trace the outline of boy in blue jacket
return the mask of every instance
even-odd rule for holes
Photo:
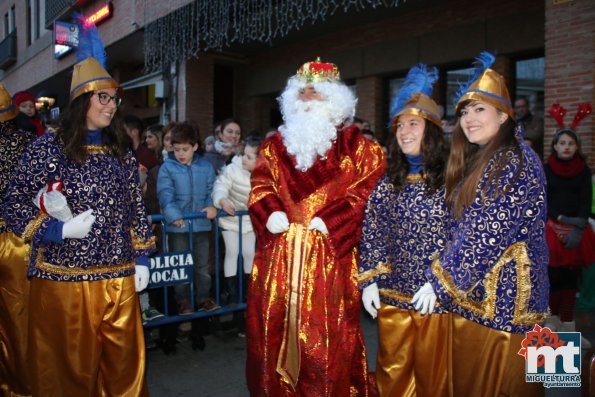
[[[174,149],[165,160],[159,171],[157,185],[157,192],[160,204],[167,224],[169,252],[187,251],[189,247],[188,231],[192,230],[192,252],[194,267],[197,309],[211,311],[220,308],[209,295],[211,280],[208,261],[209,257],[209,236],[211,229],[211,220],[215,218],[217,211],[213,204],[211,196],[216,173],[211,165],[201,154],[197,153],[198,147],[198,132],[190,125],[186,123],[181,123],[172,130],[171,141]],[[193,311],[190,302],[188,285],[180,285],[175,288],[176,299],[179,305],[179,314],[189,314]],[[182,215],[186,212],[206,212],[206,218],[184,220]]]

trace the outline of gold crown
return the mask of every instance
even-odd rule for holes
[[[13,119],[17,116],[18,112],[12,100],[11,96],[6,89],[2,83],[0,83],[0,122],[5,122]]]
[[[84,60],[74,65],[73,75],[71,84],[70,95],[70,101],[87,92],[95,91],[108,88],[120,88],[120,86],[99,63],[94,57],[89,57]]]
[[[433,99],[422,93],[414,93],[406,103],[403,109],[396,114],[393,118],[391,127],[395,127],[399,116],[404,115],[411,115],[423,118],[430,121],[442,129],[440,121],[439,110],[437,105]]]
[[[471,84],[465,93],[458,101],[456,105],[456,111],[458,114],[460,106],[464,101],[473,100],[477,100],[485,102],[508,114],[511,118],[515,117],[509,94],[504,77],[492,69],[488,68],[482,73],[478,79]]]
[[[330,82],[335,82],[340,80],[340,73],[337,66],[332,63],[321,62],[320,57],[317,57],[315,61],[308,62],[304,64],[298,69],[296,74],[301,81],[305,83]]]

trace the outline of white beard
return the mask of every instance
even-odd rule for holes
[[[279,99],[285,124],[279,128],[289,155],[295,156],[297,170],[307,171],[319,158],[324,158],[326,153],[332,146],[333,142],[337,137],[337,126],[354,115],[355,107],[357,101],[349,89],[342,84],[332,83],[314,83],[313,85],[317,91],[322,94],[324,100],[316,100],[305,102],[298,99],[299,89],[305,85],[296,78],[291,78],[286,89]]]

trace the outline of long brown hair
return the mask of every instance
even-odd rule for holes
[[[86,120],[87,113],[90,107],[90,98],[95,93],[89,92],[79,96],[72,100],[61,117],[60,124],[57,134],[62,140],[65,146],[64,150],[66,157],[73,161],[80,163],[84,163],[88,154],[85,149],[87,133]],[[121,117],[120,112],[116,112],[109,126],[105,127],[102,134],[102,144],[109,147],[113,155],[121,161],[122,161],[127,150],[127,146],[126,135]]]
[[[521,164],[513,180],[518,178],[523,165],[520,146],[514,132],[516,122],[510,117],[501,125],[497,134],[483,149],[479,151],[479,145],[473,144],[468,141],[460,125],[460,117],[452,134],[450,155],[448,161],[445,182],[447,203],[451,205],[453,215],[459,219],[465,208],[469,206],[476,196],[479,183],[489,162],[497,152],[510,148],[518,153]],[[488,176],[488,180],[482,193],[486,195],[488,187],[499,186],[493,183],[500,175],[508,160],[505,156],[500,156],[498,161],[493,168]],[[493,194],[497,197],[506,191],[506,187],[501,191],[496,188]],[[460,108],[464,108],[468,103],[463,103]]]
[[[446,162],[448,157],[448,151],[442,129],[437,126],[433,123],[425,119],[425,124],[424,133],[421,145],[421,154],[423,159],[425,183],[428,195],[434,194],[444,183],[444,178]],[[395,139],[392,149],[391,161],[387,171],[387,176],[392,183],[396,190],[402,190],[406,184],[406,179],[409,172],[409,165],[406,158]]]

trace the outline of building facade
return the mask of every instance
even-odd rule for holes
[[[487,0],[480,3],[469,0],[410,0],[388,7],[373,1],[362,1],[363,7],[341,7],[343,1],[328,2],[328,7],[300,8],[291,1],[277,1],[268,8],[237,8],[250,4],[249,0],[234,2],[233,10],[222,7],[226,3],[207,0],[4,0],[0,5],[3,18],[0,39],[0,78],[11,93],[28,88],[35,95],[50,92],[57,100],[55,107],[67,105],[71,69],[76,60],[74,52],[56,58],[53,31],[55,21],[69,22],[73,10],[90,17],[108,5],[111,15],[97,24],[106,49],[108,71],[126,88],[123,112],[137,115],[148,122],[191,121],[199,126],[203,137],[210,134],[216,121],[232,116],[240,122],[244,135],[253,129],[261,133],[282,123],[275,100],[288,78],[303,63],[318,57],[338,64],[343,78],[356,92],[359,98],[357,116],[368,120],[379,137],[386,138],[390,99],[410,67],[417,62],[438,66],[441,74],[440,84],[435,90],[435,99],[445,107],[445,117],[453,117],[451,97],[459,81],[464,81],[473,58],[485,49],[497,55],[495,69],[506,76],[512,97],[529,96],[533,113],[545,117],[546,155],[557,124],[546,113],[552,103],[559,103],[568,109],[569,123],[579,103],[594,102],[595,59],[595,3],[591,0]],[[578,131],[591,166],[595,166],[595,122],[591,116],[579,126]],[[288,26],[296,14],[301,22]]]

